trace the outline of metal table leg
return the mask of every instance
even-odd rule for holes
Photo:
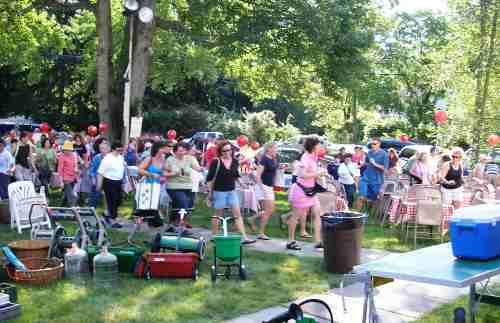
[[[475,323],[475,313],[474,313],[476,306],[475,306],[477,301],[476,298],[476,288],[475,284],[473,284],[470,286],[469,297],[469,323]]]

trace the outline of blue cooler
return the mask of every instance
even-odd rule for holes
[[[478,260],[488,260],[500,256],[500,205],[494,204],[485,204],[467,207],[457,210],[454,215],[450,220],[450,231],[453,256],[463,259]]]

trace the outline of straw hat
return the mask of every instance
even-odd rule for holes
[[[73,143],[70,141],[65,141],[63,147],[63,151],[73,151]]]

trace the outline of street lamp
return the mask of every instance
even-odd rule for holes
[[[133,55],[133,45],[134,23],[134,18],[137,13],[140,21],[145,24],[149,24],[153,21],[154,15],[153,10],[146,6],[141,7],[137,0],[124,0],[125,14],[130,17],[129,24],[129,50],[128,65],[124,77],[125,80],[123,118],[124,124],[123,140],[126,145],[129,138],[130,128],[130,116],[131,94],[132,71]]]

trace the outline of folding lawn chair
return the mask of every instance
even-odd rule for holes
[[[417,202],[417,206],[414,227],[414,248],[416,248],[417,240],[418,239],[439,240],[442,244],[443,240],[443,207],[440,201],[436,202],[431,200],[421,200]],[[433,232],[433,228],[438,228],[437,232]]]

